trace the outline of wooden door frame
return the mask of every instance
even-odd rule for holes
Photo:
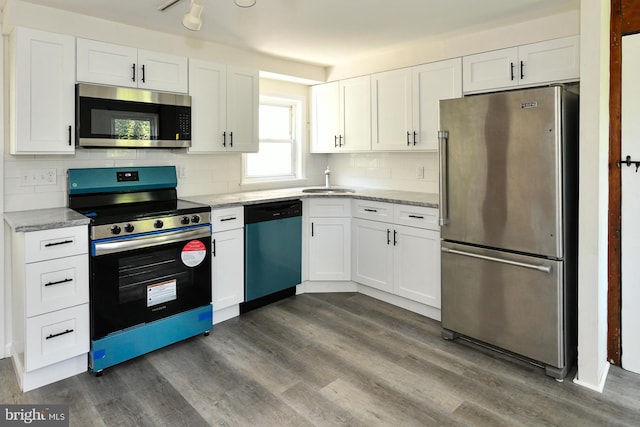
[[[640,32],[640,0],[611,0],[610,57],[610,94],[609,107],[610,113],[609,134],[609,202],[608,225],[608,330],[607,338],[608,356],[609,362],[617,365],[621,365],[621,170],[617,162],[622,159],[621,146],[621,117],[622,53],[622,36]]]

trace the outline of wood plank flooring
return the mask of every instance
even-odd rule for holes
[[[440,323],[360,294],[306,294],[286,299],[215,326],[210,336],[198,336],[106,370],[101,378],[85,373],[24,394],[20,393],[10,359],[0,360],[0,403],[69,403],[71,426],[121,426],[378,426],[636,426],[640,425],[640,376],[612,366],[603,395],[573,384],[569,376],[562,384],[544,375],[542,369],[484,353],[459,342],[449,342],[440,338]]]

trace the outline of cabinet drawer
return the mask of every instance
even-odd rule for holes
[[[25,262],[35,262],[50,259],[59,258],[88,253],[88,226],[77,226],[75,227],[70,227],[39,231],[25,233]]]
[[[419,206],[403,205],[397,204],[399,205],[394,205],[394,223],[401,225],[405,225],[409,226],[435,230],[439,231],[438,218],[438,209]]]
[[[320,198],[312,198],[308,199],[309,215],[311,217],[351,217],[351,198]]]
[[[244,206],[238,206],[236,207],[217,209],[212,209],[212,220],[211,218],[213,233],[223,231],[240,228],[244,226]]]
[[[89,307],[87,303],[77,306],[26,319],[25,371],[31,371],[65,360],[89,351]]]
[[[355,199],[353,202],[353,217],[378,221],[392,222],[393,218],[393,204],[389,203]]]
[[[88,255],[84,254],[71,257],[26,264],[25,268],[26,294],[26,315],[29,317],[50,312],[71,306],[88,303],[89,299],[88,270]]]

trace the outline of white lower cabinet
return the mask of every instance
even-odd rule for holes
[[[244,207],[239,207],[216,209],[212,210],[212,225],[213,229],[212,240],[212,295],[214,315],[213,323],[219,323],[239,314],[239,304],[244,301]]]
[[[11,348],[12,358],[21,389],[25,392],[88,370],[89,332],[88,226],[75,226],[22,233],[13,231],[11,237],[12,315],[12,335]]]
[[[336,198],[314,198],[309,200],[308,206],[309,210],[309,279],[319,281],[342,281],[351,279],[351,228],[350,199]]]
[[[439,231],[436,221],[437,209],[413,206],[354,200],[354,213],[352,239],[352,277],[356,282],[433,307],[440,308],[440,239]]]

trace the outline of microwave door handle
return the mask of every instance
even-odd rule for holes
[[[209,225],[195,229],[170,232],[148,236],[136,237],[124,240],[102,242],[94,243],[94,255],[98,256],[138,249],[180,242],[200,238],[211,237],[211,231]]]

